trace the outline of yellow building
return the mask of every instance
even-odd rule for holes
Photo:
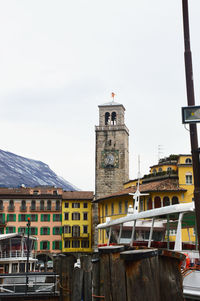
[[[63,197],[62,204],[62,225],[63,229],[62,240],[62,252],[92,252],[92,205],[91,203],[93,199],[93,192],[87,191],[67,191],[63,192],[62,199]]]
[[[144,176],[140,181],[140,192],[144,193],[149,195],[140,197],[139,211],[140,211],[167,206],[175,204],[191,202],[193,198],[193,192],[194,188],[193,183],[192,158],[191,155],[172,155],[167,158],[161,159],[158,164],[150,167],[150,173]],[[128,193],[135,193],[137,186],[137,180],[131,180],[124,184],[124,190],[101,198],[95,201],[99,203],[99,222],[102,223],[106,221],[106,218],[114,219],[122,217],[127,214],[129,205],[134,207],[133,196]],[[183,235],[183,241],[188,242],[195,242],[194,230],[191,228],[188,235],[188,232],[184,230]],[[103,244],[107,242],[107,236],[105,230],[99,230],[99,244]],[[175,240],[175,229],[170,234],[170,240]]]

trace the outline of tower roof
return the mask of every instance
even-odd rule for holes
[[[122,106],[124,109],[125,110],[124,106],[123,105],[123,104],[118,103],[114,101],[112,101],[99,105],[99,107],[110,106]]]

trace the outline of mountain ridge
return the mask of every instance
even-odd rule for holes
[[[55,172],[51,170],[47,164],[41,161],[27,158],[19,155],[17,155],[8,151],[0,150],[0,187],[4,187],[13,188],[19,187],[23,185],[27,187],[44,186],[53,186],[61,188],[68,191],[75,191],[79,189],[69,182],[62,177],[58,176]]]

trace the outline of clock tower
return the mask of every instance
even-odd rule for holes
[[[113,97],[113,101],[100,105],[99,106],[99,125],[95,127],[96,137],[96,159],[95,182],[95,199],[114,193],[123,189],[123,184],[129,180],[129,132],[124,122],[124,117],[125,109],[123,105],[115,102]]]

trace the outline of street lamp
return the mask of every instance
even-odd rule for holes
[[[30,217],[28,217],[27,227],[28,231],[27,244],[27,255],[26,270],[26,294],[28,290],[28,280],[29,264],[29,256],[30,250],[29,246],[30,246],[29,240],[30,226],[31,224]]]

